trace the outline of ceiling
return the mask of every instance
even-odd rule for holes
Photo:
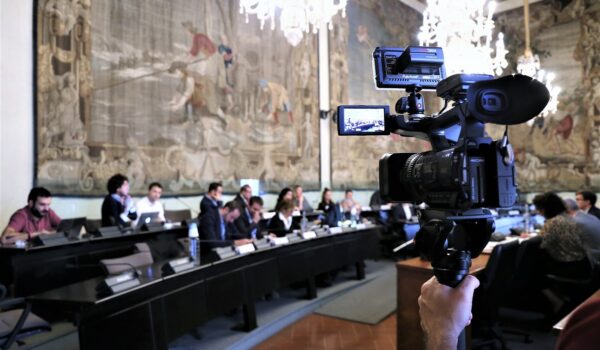
[[[499,13],[514,9],[516,8],[523,7],[523,0],[496,0],[497,6],[495,13]],[[426,0],[399,0],[399,1],[412,8],[422,13],[426,7]],[[529,3],[532,4],[543,0],[529,0]]]

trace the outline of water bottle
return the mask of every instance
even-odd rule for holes
[[[302,217],[300,221],[300,226],[302,234],[303,233],[307,231],[308,225],[308,219],[307,219],[305,214],[303,211]]]
[[[529,233],[531,230],[530,224],[531,226],[530,214],[529,210],[529,206],[526,202],[525,207],[524,220],[525,232]]]
[[[357,225],[358,217],[358,212],[356,208],[356,207],[353,206],[350,212],[351,214],[351,227],[355,227]]]
[[[197,225],[195,222],[191,222],[193,223],[190,223],[188,228],[189,246],[189,254],[192,259],[193,260],[197,263],[199,264],[200,262],[200,256],[198,247],[199,241],[199,235]]]

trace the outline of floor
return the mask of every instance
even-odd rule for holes
[[[374,326],[341,320],[315,314],[311,314],[284,329],[276,335],[254,348],[256,350],[268,350],[283,349],[287,350],[302,349],[371,349],[380,350],[396,348],[396,315],[392,315],[379,324]]]

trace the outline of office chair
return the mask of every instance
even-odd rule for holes
[[[31,304],[22,298],[6,298],[6,288],[2,285],[0,285],[0,317],[0,349],[4,350],[10,348],[15,342],[22,343],[22,339],[38,333],[51,331],[51,327],[49,323],[39,317],[31,312]]]
[[[494,247],[483,274],[480,278],[481,285],[476,289],[473,302],[473,348],[477,348],[492,345],[499,341],[503,350],[507,349],[506,342],[504,338],[503,333],[499,326],[499,319],[498,312],[501,301],[505,298],[508,293],[507,286],[513,278],[515,267],[515,262],[519,245],[518,240],[514,240],[507,243],[499,244]]]
[[[171,222],[176,223],[191,219],[192,217],[191,211],[189,209],[185,209],[183,210],[165,210],[164,215],[166,220],[170,221]]]
[[[555,271],[546,271],[546,277],[551,286],[565,297],[566,305],[562,308],[565,310],[571,310],[581,303],[595,291],[599,286],[599,269],[598,264],[593,257],[588,255],[581,264],[583,270],[585,268],[588,272],[581,276],[563,275]]]
[[[506,288],[510,291],[506,298],[501,305],[514,306],[519,308],[531,306],[532,301],[530,297],[539,294],[541,288],[544,284],[545,279],[544,266],[544,254],[541,248],[542,237],[538,236],[523,241],[520,243],[515,260],[515,269],[512,281]]]
[[[504,287],[509,291],[499,306],[511,317],[501,317],[504,321],[510,319],[511,323],[515,321],[525,322],[529,327],[533,323],[543,322],[538,327],[544,328],[546,325],[548,305],[544,303],[545,299],[540,291],[545,284],[545,278],[543,262],[544,255],[540,247],[542,239],[541,235],[521,242],[517,251],[515,262],[515,268],[513,277],[509,284]],[[530,334],[521,330],[508,327],[502,326],[503,333],[518,335],[522,336],[525,343],[530,343],[533,341]],[[522,316],[517,316],[514,310],[527,311],[527,320]],[[514,312],[507,312],[512,309]]]

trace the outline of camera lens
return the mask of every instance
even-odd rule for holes
[[[449,149],[439,152],[428,152],[411,155],[407,160],[402,170],[400,180],[403,185],[403,190],[411,196],[416,202],[425,202],[434,206],[443,205],[447,206],[454,203],[457,199],[456,193],[458,193],[463,181],[462,178],[466,175],[461,173],[462,167],[460,161],[464,159],[459,152],[454,149]]]

